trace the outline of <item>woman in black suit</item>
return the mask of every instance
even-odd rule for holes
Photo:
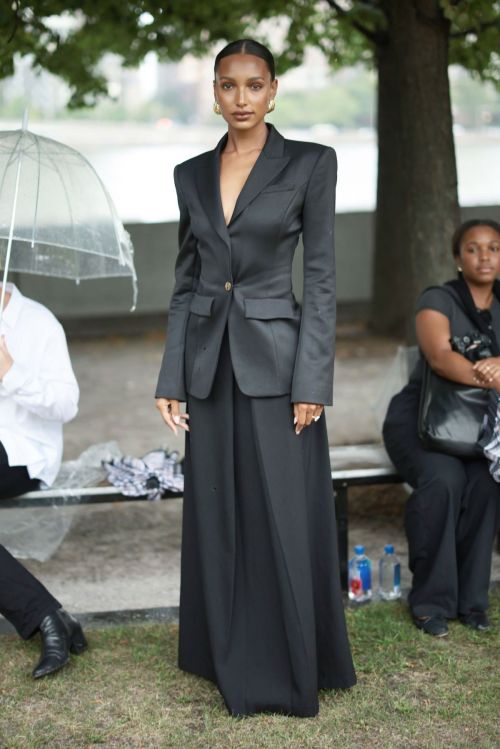
[[[334,222],[336,159],[334,150],[317,144],[285,140],[263,117],[273,109],[277,87],[273,57],[267,48],[251,40],[241,40],[224,47],[215,60],[214,110],[228,122],[228,130],[215,149],[176,166],[174,174],[180,209],[179,244],[175,287],[170,307],[166,348],[156,393],[158,407],[169,428],[186,430],[185,486],[181,580],[179,667],[215,681],[231,715],[244,715],[266,710],[308,717],[318,712],[318,688],[352,687],[355,680],[343,613],[328,445],[323,406],[332,402],[335,321]],[[302,309],[294,298],[291,277],[293,255],[302,232],[304,247],[304,288]],[[180,401],[187,401],[187,413],[180,413]]]

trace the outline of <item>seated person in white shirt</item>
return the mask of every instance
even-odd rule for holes
[[[63,329],[51,312],[40,304],[24,297],[13,284],[7,284],[4,311],[0,329],[0,500],[27,492],[40,484],[49,485],[54,481],[61,463],[63,442],[62,429],[64,423],[74,418],[78,409],[79,390],[71,365]],[[32,674],[36,679],[58,670],[68,662],[70,652],[81,653],[86,647],[86,641],[80,624],[63,609],[61,605],[31,573],[0,544],[0,613],[13,624],[20,636],[27,639],[40,630],[42,641],[42,655]]]

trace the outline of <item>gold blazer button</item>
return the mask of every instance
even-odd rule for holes
[[[232,283],[228,281],[227,280],[224,287],[227,292],[231,291],[232,287]]]

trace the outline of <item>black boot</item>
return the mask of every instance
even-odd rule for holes
[[[42,654],[39,662],[32,673],[34,678],[40,678],[58,670],[69,662],[70,653],[79,654],[86,650],[87,644],[81,625],[70,615],[62,609],[58,609],[44,618],[39,627],[42,639]]]

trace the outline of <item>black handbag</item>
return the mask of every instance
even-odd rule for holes
[[[424,372],[419,405],[418,432],[423,446],[427,449],[439,451],[462,458],[470,458],[482,455],[482,449],[478,444],[487,426],[490,395],[489,389],[463,385],[446,379],[435,373],[424,358]],[[450,293],[463,308],[467,315],[479,329],[479,338],[483,338],[483,344],[487,339],[493,349],[493,355],[498,355],[498,345],[491,324],[482,319],[471,303],[472,299],[464,281],[452,282],[441,288]],[[472,360],[481,358],[480,351],[476,351]],[[454,343],[452,338],[453,347],[463,353]],[[495,292],[497,296],[499,289],[495,283]],[[491,357],[492,351],[488,351],[487,355]]]
[[[420,439],[425,448],[442,452],[462,458],[478,457],[483,453],[478,443],[486,427],[488,418],[487,412],[490,394],[488,389],[467,386],[456,383],[441,377],[425,362],[420,401],[418,422]]]

